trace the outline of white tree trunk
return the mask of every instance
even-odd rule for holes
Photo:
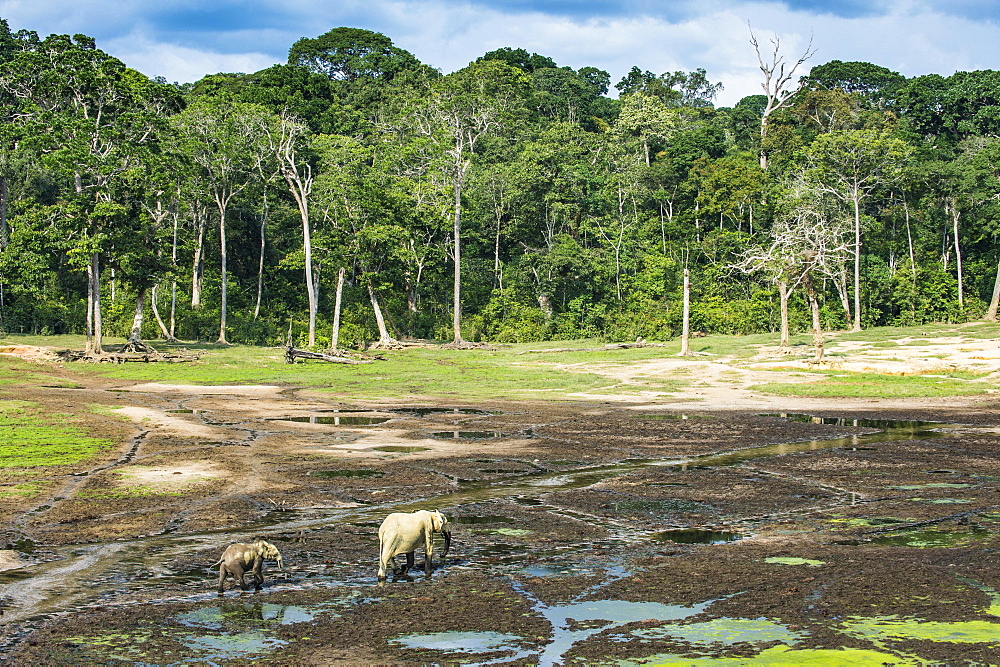
[[[998,307],[1000,304],[1000,263],[999,261],[992,295],[986,318],[989,321],[997,321]]]
[[[854,256],[854,316],[852,330],[854,332],[861,331],[860,275],[861,239],[860,206],[860,198],[856,192],[853,200],[854,208],[854,229],[855,233]]]
[[[157,299],[157,291],[160,285],[157,285],[152,288],[150,302],[154,317],[166,341],[171,342],[177,342],[177,340],[173,334],[172,328],[168,328],[162,319],[158,308]]]
[[[389,333],[386,326],[382,312],[372,285],[369,280],[367,286],[373,308],[380,337],[379,340],[379,345],[384,346],[391,345],[398,342]]]
[[[465,342],[461,332],[461,319],[462,315],[461,306],[461,205],[462,177],[458,176],[455,183],[454,204],[454,222],[453,226],[454,242],[454,271],[453,294],[453,318],[454,344],[461,344]]]
[[[227,289],[228,285],[227,274],[227,249],[225,223],[226,217],[225,215],[226,211],[224,206],[219,205],[220,255],[220,267],[221,273],[220,296],[221,300],[220,311],[220,331],[217,343],[227,345],[229,344],[226,336],[227,318]]]
[[[957,290],[958,303],[960,310],[964,310],[963,272],[959,233],[960,211],[954,201],[951,201],[950,208],[953,225],[954,248],[956,256]]]
[[[815,289],[813,286],[811,277],[807,277],[806,281],[807,295],[810,307],[812,317],[813,333],[813,338],[815,353],[815,360],[818,361],[822,360],[824,356],[824,340],[820,317],[819,305]]]
[[[680,355],[685,356],[690,356],[690,347],[689,343],[690,337],[690,276],[689,269],[685,268],[683,274],[683,302],[682,325],[682,337],[681,341],[682,345]]]
[[[778,282],[780,301],[780,348],[787,350],[790,345],[789,322],[789,298],[790,294],[787,279],[783,279]]]
[[[90,347],[90,351],[95,354],[103,354],[103,349],[102,340],[103,336],[102,327],[102,314],[101,307],[99,253],[94,253],[91,258],[89,274],[90,280],[90,287],[89,291],[92,293],[92,298],[87,298],[93,310],[92,323],[93,327],[92,342]]]
[[[202,307],[201,297],[204,275],[204,263],[205,253],[204,249],[205,227],[205,216],[202,215],[197,206],[195,206],[193,212],[195,220],[195,247],[193,259],[191,300],[191,308],[198,309]]]
[[[336,354],[339,344],[339,336],[342,294],[346,269],[342,266],[338,272],[338,278],[336,290],[335,303],[331,336],[331,350]]]
[[[143,288],[139,292],[136,299],[136,304],[133,321],[128,340],[129,343],[142,341],[141,333],[144,320],[144,308],[147,295],[147,290]]]

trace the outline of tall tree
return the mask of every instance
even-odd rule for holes
[[[861,291],[862,207],[879,189],[889,187],[898,182],[913,151],[904,141],[884,133],[867,130],[857,130],[847,132],[821,135],[807,150],[808,167],[805,176],[807,182],[848,206],[853,219],[854,237],[853,255],[854,259],[854,294],[853,331],[861,331]]]
[[[475,63],[443,78],[435,84],[432,94],[420,116],[423,121],[421,131],[430,140],[440,145],[446,157],[444,168],[453,193],[452,255],[454,262],[453,300],[453,344],[459,346],[465,344],[461,331],[461,233],[462,194],[474,156],[484,138],[512,127],[525,116],[530,80],[523,71],[500,61],[489,60]]]
[[[318,310],[318,282],[314,277],[311,222],[310,215],[310,200],[314,179],[313,167],[310,163],[307,149],[309,138],[308,129],[305,123],[286,112],[277,117],[264,128],[279,171],[298,209],[302,229],[305,276],[308,306],[308,344],[311,348],[316,342],[316,321]]]
[[[43,41],[31,44],[0,65],[0,86],[18,101],[17,121],[21,128],[21,140],[36,146],[52,170],[68,180],[79,215],[68,235],[77,240],[76,256],[83,258],[88,278],[87,352],[102,353],[101,254],[107,251],[107,240],[128,207],[124,177],[143,163],[162,126],[167,110],[176,103],[174,91],[125,66],[122,62],[97,49],[93,39],[84,35],[51,35]]]
[[[199,169],[216,208],[219,225],[220,263],[220,325],[218,343],[228,345],[227,332],[228,284],[227,214],[234,197],[248,187],[259,174],[267,170],[260,166],[272,156],[264,131],[272,119],[271,113],[261,106],[242,103],[222,103],[211,99],[195,103],[173,118],[175,126],[183,138],[182,147],[188,157]]]

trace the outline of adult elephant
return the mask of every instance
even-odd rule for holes
[[[445,543],[442,559],[447,556],[451,543],[451,535],[447,518],[439,511],[419,510],[411,513],[391,513],[384,519],[378,531],[380,552],[379,565],[377,578],[380,583],[385,581],[387,571],[391,569],[394,575],[402,575],[413,567],[415,550],[423,544],[426,556],[424,567],[426,577],[430,578],[433,549],[433,533],[439,533],[443,535]],[[398,572],[395,566],[395,555],[406,554],[406,565]]]

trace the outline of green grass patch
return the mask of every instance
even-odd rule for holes
[[[81,429],[74,425],[72,415],[46,412],[40,405],[32,402],[16,400],[0,400],[0,467],[31,467],[73,464],[90,457],[102,449],[113,445],[110,441],[86,436]]]
[[[49,486],[45,482],[39,481],[31,481],[27,482],[19,483],[13,485],[0,487],[0,498],[8,497],[14,497],[31,498],[43,492]]]
[[[752,390],[779,395],[816,397],[893,398],[925,398],[985,394],[991,387],[984,383],[971,381],[979,376],[968,373],[952,373],[945,376],[898,376],[869,373],[846,373],[842,371],[814,373],[822,379],[806,383],[767,383],[751,386]]]
[[[663,355],[662,348],[652,348],[584,353],[516,354],[528,345],[497,349],[447,350],[436,348],[416,348],[379,352],[389,360],[362,365],[342,365],[313,361],[285,364],[283,348],[201,346],[206,350],[201,360],[188,363],[135,364],[88,366],[80,370],[126,381],[206,385],[241,384],[268,384],[305,386],[357,398],[413,397],[434,396],[473,400],[489,398],[533,398],[566,392],[586,391],[609,384],[608,379],[583,367],[567,368],[567,364],[590,362],[597,364],[603,361],[619,363]]]
[[[40,364],[9,355],[0,355],[0,386],[58,386],[69,387],[78,386],[62,378],[41,372],[45,368]]]
[[[155,496],[178,496],[183,495],[183,491],[167,491],[142,485],[137,486],[123,487],[111,489],[107,489],[93,490],[89,491],[85,490],[77,494],[78,498],[84,500],[96,500],[121,499],[134,497]]]

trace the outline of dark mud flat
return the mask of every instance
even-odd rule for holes
[[[858,665],[995,664],[1000,658],[1000,432],[987,415],[914,411],[819,415],[817,420],[787,415],[715,412],[678,419],[599,404],[505,404],[458,412],[455,406],[340,406],[363,421],[281,420],[274,417],[338,408],[286,394],[265,405],[215,396],[144,396],[142,404],[228,429],[217,443],[152,428],[128,463],[89,475],[66,498],[41,509],[21,505],[5,515],[13,549],[34,565],[0,573],[0,664],[438,663],[511,664],[854,664]],[[419,564],[413,578],[375,585],[377,527],[385,513],[418,508],[439,508],[452,518],[454,549],[427,581]],[[215,574],[208,569],[226,544],[260,534],[282,550],[285,571],[268,570],[260,593],[214,592]],[[108,498],[128,468],[144,472],[184,468],[200,460],[208,475],[176,490]],[[491,437],[440,437],[455,432]]]

